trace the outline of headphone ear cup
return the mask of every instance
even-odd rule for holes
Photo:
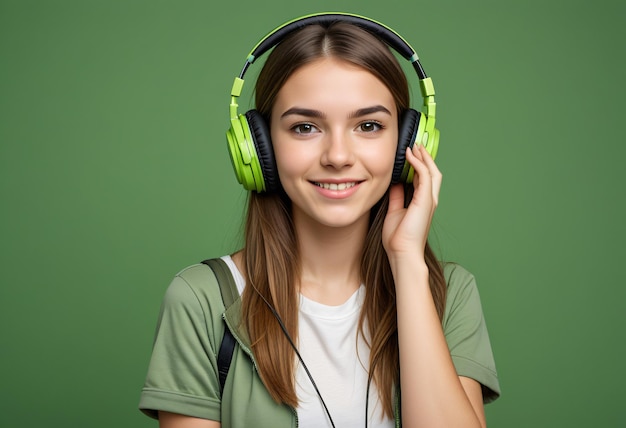
[[[406,151],[407,147],[413,147],[413,145],[416,140],[420,123],[421,113],[413,109],[406,109],[401,115],[399,126],[397,151],[392,176],[392,183],[394,184],[406,181],[410,167],[410,166],[406,160]]]
[[[439,138],[439,130],[435,128],[435,118],[423,114],[413,109],[408,109],[402,113],[399,128],[398,146],[397,151],[392,178],[392,183],[397,183],[401,182],[412,183],[415,170],[406,160],[406,147],[413,148],[415,143],[423,145],[434,160],[438,152]]]
[[[276,190],[279,182],[271,140],[271,135],[266,122],[260,113],[256,110],[251,110],[245,113],[245,114],[256,151],[265,186],[265,191],[271,192]]]
[[[435,117],[427,117],[426,120],[425,128],[428,135],[427,136],[426,141],[423,142],[427,151],[431,156],[434,160],[436,158],[438,151],[440,133],[438,129],[435,128]]]
[[[229,154],[231,161],[237,180],[247,190],[264,191],[264,184],[261,169],[256,152],[248,123],[245,116],[241,114],[231,119],[231,125],[226,134]]]

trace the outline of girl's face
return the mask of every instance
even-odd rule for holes
[[[323,58],[300,68],[290,76],[278,93],[271,115],[271,135],[279,176],[283,187],[293,204],[294,220],[334,227],[344,227],[359,222],[367,222],[370,209],[384,194],[390,184],[398,138],[398,123],[397,110],[392,94],[384,84],[368,71],[347,62],[332,58]]]

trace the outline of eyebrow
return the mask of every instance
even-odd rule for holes
[[[297,107],[293,107],[285,111],[281,116],[281,118],[291,115],[296,115],[315,118],[325,118],[326,116],[324,113],[318,110],[309,109]]]
[[[387,114],[391,116],[391,112],[385,107],[381,105],[376,105],[374,106],[368,107],[356,110],[356,111],[351,113],[349,116],[351,118],[356,118],[360,117],[379,112],[382,112]]]
[[[292,107],[284,112],[281,116],[281,118],[291,115],[298,115],[307,117],[318,118],[325,118],[326,114],[318,110],[302,108],[298,107]],[[367,107],[359,109],[349,114],[349,118],[356,118],[379,112],[382,112],[391,115],[391,112],[385,107],[381,105],[374,105],[376,106]]]

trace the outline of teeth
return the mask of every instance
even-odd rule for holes
[[[330,190],[337,191],[344,190],[352,187],[356,185],[356,182],[338,183],[340,184],[334,183],[321,183],[317,182],[316,185],[322,188]]]

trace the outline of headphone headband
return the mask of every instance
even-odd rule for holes
[[[258,42],[249,54],[243,67],[231,90],[231,96],[239,97],[243,84],[243,78],[249,66],[262,55],[277,45],[291,33],[309,25],[321,24],[327,26],[337,21],[347,22],[360,27],[376,36],[406,59],[410,61],[418,76],[420,84],[420,89],[424,102],[424,113],[431,117],[435,117],[436,111],[436,105],[434,99],[435,91],[432,81],[426,74],[416,52],[403,37],[386,25],[367,17],[354,14],[338,12],[322,12],[301,17],[287,22],[274,29]]]
[[[401,55],[412,63],[417,73],[420,80],[426,79],[427,76],[422,67],[416,52],[405,39],[391,28],[381,23],[370,18],[354,14],[335,12],[325,12],[316,14],[308,15],[289,21],[281,25],[270,32],[262,39],[257,44],[248,55],[246,62],[239,76],[242,80],[249,65],[253,63],[256,59],[278,44],[291,33],[309,25],[319,24],[326,26],[338,21],[347,22],[362,28],[379,38]]]

